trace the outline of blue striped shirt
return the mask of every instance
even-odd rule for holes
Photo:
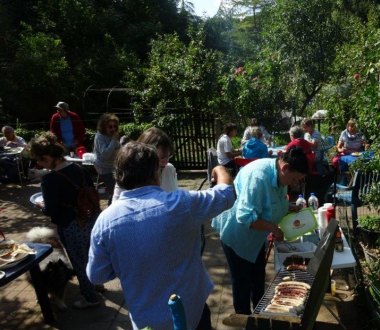
[[[205,302],[213,286],[200,257],[200,232],[201,224],[232,206],[235,198],[232,186],[222,184],[205,191],[192,191],[178,190],[167,193],[157,186],[149,186],[122,192],[120,199],[103,211],[96,222],[92,232],[87,273],[92,283],[103,283],[116,277],[120,279],[127,307],[130,313],[134,329],[140,329],[149,326],[156,330],[167,330],[173,327],[171,315],[167,303],[170,295],[176,293],[182,297],[189,328],[194,329],[200,320]]]

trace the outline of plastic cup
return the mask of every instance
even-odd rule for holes
[[[331,280],[331,295],[334,296],[336,295],[336,282],[335,280]]]
[[[70,153],[70,157],[73,158],[74,156],[74,152],[72,150]]]

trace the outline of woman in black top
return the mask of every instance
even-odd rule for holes
[[[80,225],[75,206],[77,205],[78,191],[74,184],[78,186],[89,185],[93,186],[93,182],[89,174],[78,165],[66,161],[64,157],[65,150],[63,146],[57,142],[56,136],[52,132],[47,132],[30,142],[30,149],[31,157],[37,160],[39,165],[52,171],[42,177],[41,185],[44,203],[40,205],[44,214],[50,216],[53,223],[57,225],[57,230],[61,241],[66,250],[79,282],[82,298],[74,302],[74,307],[79,308],[95,307],[99,305],[100,301],[94,285],[90,282],[86,274],[86,267],[88,259],[88,253],[90,242],[90,234],[96,218],[86,221],[84,225]]]

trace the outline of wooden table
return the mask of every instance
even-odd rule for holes
[[[26,272],[29,271],[36,294],[44,319],[47,324],[52,324],[55,320],[51,307],[50,302],[48,295],[47,289],[43,281],[41,270],[38,264],[54,251],[53,250],[50,244],[29,243],[28,241],[27,245],[38,252],[34,255],[30,255],[23,261],[13,267],[4,270],[5,274],[4,278],[0,279],[0,287],[4,286],[20,276]]]

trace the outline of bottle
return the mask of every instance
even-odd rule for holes
[[[313,211],[317,211],[319,206],[319,203],[318,199],[313,192],[310,195],[309,199],[308,200],[308,205]]]
[[[296,204],[297,206],[301,206],[303,208],[307,207],[307,204],[305,199],[304,199],[302,194],[301,193],[298,197],[297,201],[296,199]]]
[[[184,330],[188,329],[187,324],[185,312],[181,297],[175,294],[172,294],[169,299],[168,304],[172,314],[173,324],[173,330]]]
[[[331,219],[335,219],[335,210],[333,206],[328,206],[330,207],[327,207],[326,211],[326,215],[327,223],[329,223]]]

